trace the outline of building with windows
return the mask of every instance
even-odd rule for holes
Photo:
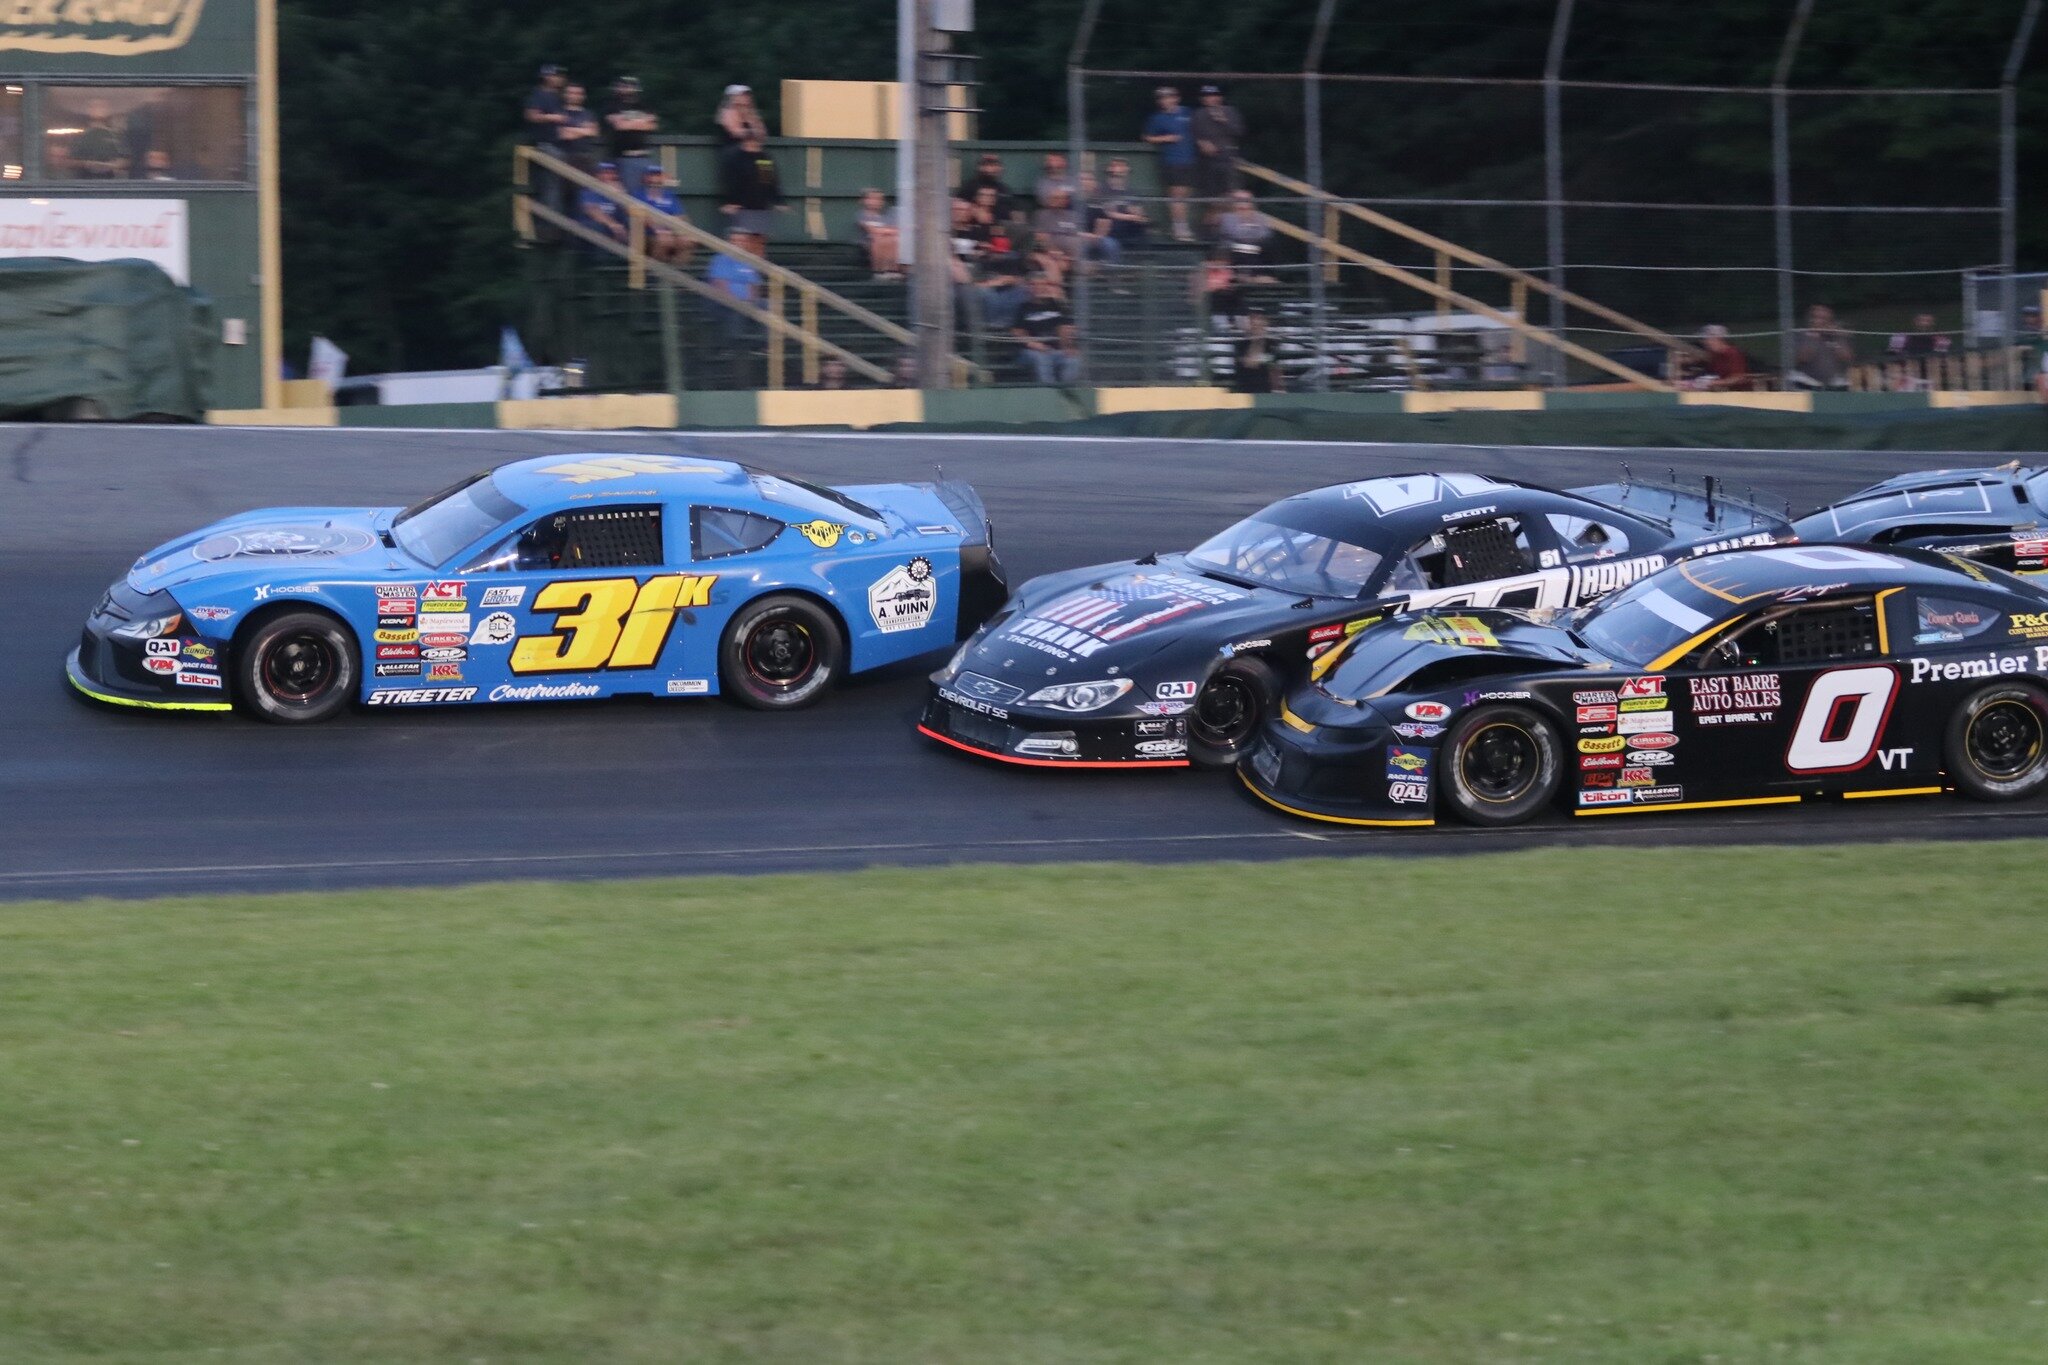
[[[281,355],[281,284],[278,241],[275,0],[155,0],[124,4],[69,3],[65,0],[0,0],[0,257],[49,256],[88,260],[143,258],[212,298],[223,344],[213,383],[212,405],[225,408],[275,407]]]

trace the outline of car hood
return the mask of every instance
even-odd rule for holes
[[[965,665],[992,676],[1095,678],[1113,669],[1124,674],[1174,646],[1210,654],[1284,624],[1301,595],[1238,584],[1190,568],[1180,555],[1160,555],[1155,564],[1130,561],[1048,575],[1023,584],[999,618],[972,645]]]
[[[396,508],[278,508],[257,510],[221,520],[156,548],[138,559],[127,576],[131,588],[146,593],[274,574],[295,578],[366,575],[383,577],[404,566],[418,574],[420,567],[383,544],[380,534],[397,512]]]

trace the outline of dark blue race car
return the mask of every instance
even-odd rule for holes
[[[235,703],[278,723],[324,720],[355,700],[377,707],[596,698],[623,694],[728,695],[748,706],[779,710],[813,703],[838,676],[912,658],[963,639],[1002,604],[1007,590],[979,496],[961,481],[826,488],[715,459],[673,455],[589,454],[532,458],[482,473],[409,508],[285,508],[250,512],[214,524],[146,553],[99,601],[66,668],[72,686],[99,701],[153,708],[224,711]]]

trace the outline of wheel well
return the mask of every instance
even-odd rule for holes
[[[850,667],[853,644],[852,634],[845,616],[831,600],[813,591],[801,588],[787,587],[778,587],[751,598],[732,614],[736,616],[748,607],[769,597],[788,596],[806,600],[826,613],[839,628]]]
[[[355,642],[360,655],[362,642],[354,629],[342,614],[324,603],[299,599],[285,599],[268,602],[250,613],[239,623],[230,639],[230,649],[238,654],[246,639],[264,622],[291,611],[313,611],[328,616],[341,625]]]

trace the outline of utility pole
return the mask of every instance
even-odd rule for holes
[[[920,387],[934,389],[956,387],[952,364],[954,324],[952,304],[949,143],[951,117],[979,113],[971,103],[955,104],[953,91],[975,89],[974,58],[953,53],[951,35],[973,30],[972,0],[904,0],[903,13],[913,22],[909,55],[915,68],[903,91],[905,133],[914,140],[913,269],[913,323]]]

